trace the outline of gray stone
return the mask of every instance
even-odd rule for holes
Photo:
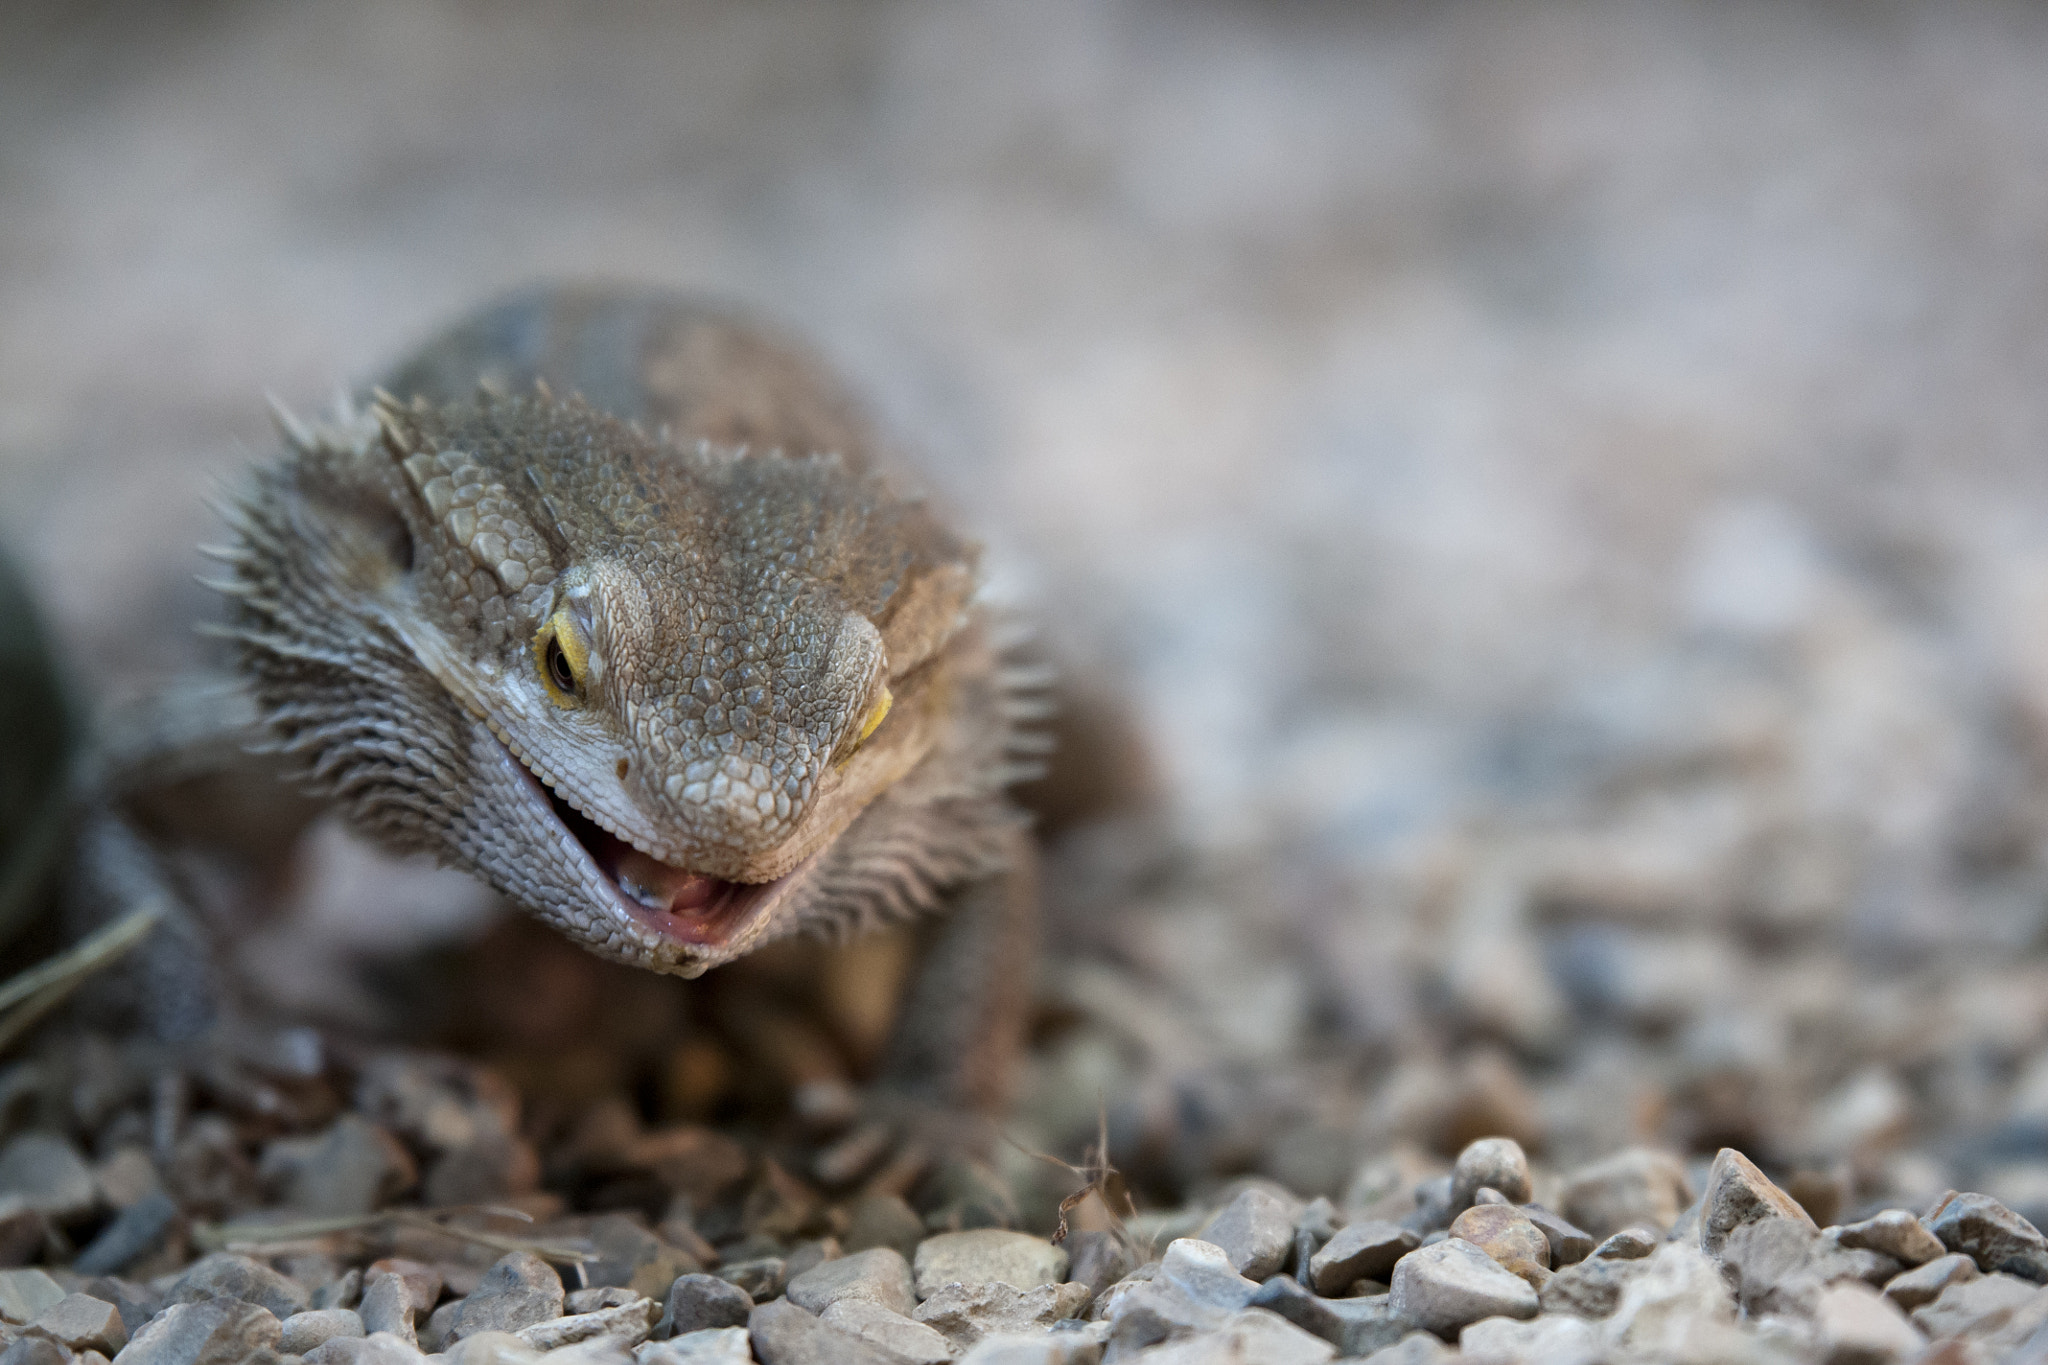
[[[1084,1286],[1069,1284],[1044,1284],[1022,1290],[1002,1280],[973,1283],[949,1283],[919,1305],[911,1316],[917,1322],[928,1325],[961,1348],[969,1347],[985,1335],[1048,1328],[1056,1321],[1074,1316],[1088,1305],[1089,1296]]]
[[[1949,1251],[1969,1254],[1986,1274],[2001,1271],[2037,1283],[2048,1282],[2048,1241],[2033,1225],[1998,1201],[1978,1193],[1950,1194],[1940,1200],[1923,1220],[1929,1230]]]
[[[747,1293],[757,1302],[768,1300],[781,1295],[787,1282],[787,1260],[777,1256],[764,1256],[730,1262],[719,1267],[716,1273]]]
[[[1360,1365],[1437,1365],[1452,1358],[1452,1354],[1435,1335],[1416,1330],[1401,1338],[1398,1342],[1377,1350],[1363,1358]]]
[[[46,1271],[30,1268],[0,1271],[0,1319],[20,1324],[26,1323],[65,1297],[65,1291]]]
[[[324,1284],[311,1295],[309,1302],[310,1308],[353,1308],[360,1300],[363,1277],[363,1271],[359,1268],[352,1268]]]
[[[705,1269],[699,1258],[667,1242],[626,1214],[607,1214],[589,1220],[581,1238],[597,1258],[583,1267],[587,1285],[598,1287],[623,1287],[660,1302],[678,1276]]]
[[[842,1244],[850,1254],[883,1246],[892,1248],[908,1260],[925,1236],[924,1222],[900,1196],[873,1193],[855,1200],[848,1208],[848,1228]]]
[[[135,1333],[118,1358],[121,1365],[237,1365],[253,1352],[279,1346],[282,1333],[278,1318],[262,1307],[234,1298],[225,1297],[173,1303]]]
[[[0,1149],[0,1196],[17,1195],[26,1206],[59,1221],[68,1221],[92,1213],[99,1193],[90,1167],[76,1148],[62,1137],[42,1132],[26,1132],[14,1138]]]
[[[366,1292],[387,1279],[395,1279],[401,1284],[405,1303],[415,1314],[430,1312],[440,1298],[445,1282],[441,1270],[424,1263],[404,1258],[385,1258],[374,1262],[364,1270],[363,1285]]]
[[[1449,1340],[1468,1324],[1493,1315],[1527,1319],[1538,1312],[1537,1291],[1521,1278],[1504,1269],[1475,1244],[1451,1238],[1409,1253],[1394,1267],[1390,1291],[1391,1306],[1398,1315]]]
[[[717,1276],[698,1273],[678,1277],[671,1287],[662,1314],[653,1332],[654,1338],[663,1339],[700,1331],[745,1327],[755,1304],[744,1290]]]
[[[1532,1320],[1491,1318],[1469,1325],[1459,1337],[1459,1360],[1474,1365],[1520,1365],[1524,1362],[1541,1362],[1545,1365],[1591,1365],[1603,1357],[1600,1329],[1583,1318],[1567,1315],[1545,1315]]]
[[[111,1276],[98,1276],[83,1281],[79,1290],[115,1305],[121,1314],[124,1325],[131,1336],[164,1306],[164,1297],[147,1286]]]
[[[1880,1365],[1917,1356],[1927,1343],[1925,1338],[1897,1307],[1869,1286],[1853,1282],[1834,1283],[1821,1291],[1814,1315],[1815,1333],[1829,1361],[1843,1365]]]
[[[31,1334],[26,1334],[10,1341],[0,1353],[0,1365],[72,1365],[74,1357],[70,1351],[48,1337]]]
[[[571,1316],[585,1314],[636,1303],[649,1297],[638,1294],[623,1286],[600,1286],[567,1292],[565,1299],[565,1312]]]
[[[1302,1211],[1301,1204],[1262,1185],[1248,1186],[1201,1228],[1197,1238],[1221,1247],[1235,1270],[1251,1279],[1260,1281],[1281,1270],[1292,1248],[1296,1221]]]
[[[648,1339],[661,1310],[652,1300],[641,1298],[629,1303],[581,1314],[563,1316],[526,1327],[514,1333],[520,1340],[544,1352],[583,1342],[602,1339],[615,1343],[620,1349],[629,1349]]]
[[[1605,1239],[1592,1252],[1593,1258],[1604,1260],[1634,1260],[1650,1256],[1659,1244],[1658,1238],[1639,1228],[1626,1228]]]
[[[2012,1314],[2041,1291],[2040,1287],[2025,1279],[2001,1272],[1995,1272],[1949,1285],[1935,1299],[1911,1312],[1911,1321],[1931,1339],[1988,1333],[2003,1325]]]
[[[1648,1148],[1631,1148],[1579,1169],[1567,1177],[1559,1206],[1564,1217],[1596,1238],[1606,1238],[1626,1228],[1646,1228],[1660,1235],[1672,1228],[1693,1197],[1683,1162],[1670,1153]]]
[[[71,1293],[36,1315],[29,1325],[30,1330],[47,1336],[74,1351],[96,1350],[110,1357],[118,1353],[130,1338],[117,1305],[83,1293]]]
[[[1419,1182],[1415,1188],[1413,1210],[1399,1219],[1402,1225],[1422,1234],[1445,1229],[1456,1212],[1452,1207],[1452,1178],[1448,1173]]]
[[[363,1319],[352,1309],[312,1309],[291,1315],[282,1321],[281,1350],[287,1354],[304,1355],[328,1340],[337,1337],[359,1337],[367,1335]]]
[[[404,1146],[386,1130],[355,1114],[343,1114],[295,1166],[287,1186],[287,1203],[311,1216],[345,1216],[370,1213],[414,1186],[418,1169]]]
[[[1047,1333],[1007,1334],[985,1338],[959,1359],[960,1365],[1099,1365],[1102,1349],[1101,1343],[1085,1339],[1063,1340],[1069,1334]]]
[[[1731,1148],[1721,1148],[1709,1172],[1701,1205],[1699,1246],[1708,1254],[1718,1256],[1731,1233],[1739,1227],[1765,1219],[1783,1219],[1819,1234],[1818,1226],[1804,1208],[1762,1174],[1745,1156]]]
[[[509,1333],[490,1331],[481,1331],[447,1348],[441,1359],[443,1365],[533,1365],[541,1359],[540,1353]]]
[[[1549,1272],[1549,1243],[1541,1231],[1514,1206],[1505,1204],[1477,1204],[1460,1213],[1451,1225],[1450,1236],[1476,1245],[1504,1268],[1540,1289]]]
[[[1000,1282],[1022,1290],[1062,1281],[1070,1262],[1067,1253],[1038,1236],[992,1228],[937,1234],[919,1244],[913,1262],[916,1293],[926,1299],[946,1284]]]
[[[412,1342],[391,1333],[372,1333],[365,1337],[334,1337],[314,1349],[306,1358],[308,1365],[422,1365],[426,1358]]]
[[[1529,1164],[1521,1145],[1512,1138],[1490,1137],[1477,1140],[1466,1146],[1455,1161],[1451,1175],[1450,1203],[1453,1215],[1473,1205],[1479,1188],[1492,1188],[1511,1204],[1527,1203],[1532,1196]]]
[[[1277,1275],[1261,1284],[1246,1306],[1260,1308],[1274,1313],[1334,1345],[1341,1338],[1342,1321],[1331,1306],[1331,1301],[1311,1293],[1291,1276]]]
[[[1339,1225],[1335,1206],[1327,1196],[1318,1196],[1305,1205],[1296,1219],[1292,1255],[1286,1268],[1299,1279],[1306,1281],[1310,1278],[1309,1263],[1315,1253],[1333,1237]]]
[[[1400,1317],[1385,1296],[1362,1299],[1328,1299],[1310,1293],[1290,1277],[1278,1275],[1261,1286],[1247,1306],[1272,1312],[1335,1346],[1342,1355],[1355,1356],[1396,1342],[1416,1324]]]
[[[748,1333],[753,1352],[762,1365],[901,1365],[892,1354],[829,1326],[785,1299],[757,1306],[750,1315]]]
[[[443,1365],[533,1365],[540,1360],[540,1353],[509,1333],[482,1331],[448,1347],[440,1358]]]
[[[1608,1263],[1634,1266],[1637,1270],[1624,1281],[1620,1299],[1605,1328],[1608,1342],[1626,1352],[1658,1358],[1699,1354],[1700,1343],[1711,1340],[1736,1318],[1735,1302],[1715,1262],[1690,1242],[1666,1242],[1652,1257],[1633,1263]]]
[[[1539,1291],[1541,1309],[1547,1313],[1565,1313],[1593,1319],[1604,1318],[1612,1314],[1618,1305],[1625,1282],[1642,1268],[1642,1258],[1628,1259],[1602,1258],[1595,1256],[1554,1273]]]
[[[754,1357],[745,1327],[703,1329],[684,1334],[667,1341],[645,1343],[634,1351],[635,1365],[753,1365]]]
[[[186,1303],[208,1298],[232,1298],[262,1307],[280,1320],[308,1307],[308,1290],[282,1274],[246,1256],[217,1251],[194,1263],[176,1280],[166,1297],[170,1303]]]
[[[164,1246],[182,1216],[179,1207],[169,1195],[157,1191],[124,1208],[103,1228],[73,1262],[73,1268],[82,1274],[99,1275],[115,1273]]]
[[[466,1299],[452,1299],[439,1305],[429,1314],[426,1324],[417,1330],[421,1349],[430,1353],[446,1352],[453,1346],[453,1329],[465,1304]]]
[[[393,1274],[372,1279],[366,1286],[357,1311],[364,1325],[366,1334],[384,1333],[396,1336],[410,1344],[417,1345],[417,1335],[414,1324],[414,1309],[403,1279]]]
[[[560,1276],[553,1268],[532,1253],[512,1252],[492,1265],[466,1300],[449,1333],[454,1342],[481,1331],[514,1332],[561,1316],[565,1296]]]
[[[1981,1273],[1972,1259],[1963,1253],[1950,1253],[1894,1277],[1884,1285],[1883,1294],[1908,1313],[1935,1299],[1950,1285],[1977,1278]]]
[[[1942,1242],[1908,1211],[1895,1209],[1882,1212],[1868,1219],[1827,1230],[1830,1240],[1844,1248],[1869,1250],[1893,1257],[1907,1267],[1919,1266],[1930,1262],[1946,1253]]]
[[[1087,1230],[1071,1234],[1064,1244],[1070,1255],[1068,1281],[1088,1287],[1092,1297],[1134,1270],[1138,1261],[1126,1240],[1107,1230]]]
[[[1243,1309],[1211,1332],[1150,1349],[1143,1358],[1147,1365],[1235,1365],[1257,1361],[1258,1365],[1324,1365],[1335,1356],[1335,1346],[1262,1309]]]
[[[955,1345],[937,1330],[868,1298],[855,1296],[835,1299],[819,1315],[823,1323],[892,1353],[913,1365],[939,1365],[952,1359],[956,1352]]]
[[[1420,1239],[1414,1231],[1388,1221],[1366,1220],[1342,1227],[1310,1260],[1309,1273],[1316,1292],[1326,1295],[1341,1294],[1358,1279],[1386,1280],[1398,1260],[1419,1245]]]
[[[1159,1265],[1158,1279],[1177,1289],[1195,1303],[1214,1310],[1233,1312],[1246,1306],[1259,1287],[1255,1282],[1237,1272],[1221,1248],[1194,1238],[1179,1238],[1170,1243]]]
[[[888,1247],[879,1247],[822,1263],[789,1281],[786,1293],[792,1302],[808,1311],[821,1314],[833,1303],[847,1297],[866,1299],[900,1315],[907,1315],[917,1306],[910,1265],[901,1254]]]
[[[1519,1209],[1544,1235],[1548,1244],[1550,1265],[1555,1268],[1574,1264],[1592,1254],[1595,1244],[1591,1236],[1559,1215],[1538,1204],[1526,1203]]]

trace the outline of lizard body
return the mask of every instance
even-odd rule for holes
[[[367,404],[315,425],[280,416],[286,444],[229,510],[235,539],[219,551],[234,660],[266,741],[312,791],[373,840],[465,868],[584,947],[619,962],[690,977],[794,933],[841,933],[937,911],[885,1070],[893,1084],[942,1103],[987,1109],[997,1103],[1023,1011],[1034,918],[1031,845],[1007,792],[1033,742],[975,589],[975,549],[881,471],[875,441],[839,382],[803,353],[744,323],[668,293],[551,287],[517,295],[456,325],[389,372]]]

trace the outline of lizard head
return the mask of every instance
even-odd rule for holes
[[[545,390],[451,406],[382,400],[353,424],[317,432],[291,428],[294,451],[262,473],[242,509],[231,591],[245,668],[273,729],[360,827],[399,847],[424,848],[465,867],[604,956],[689,975],[789,929],[783,917],[822,851],[929,751],[944,715],[949,681],[945,644],[961,622],[973,584],[973,554],[915,502],[830,457],[672,445]]]

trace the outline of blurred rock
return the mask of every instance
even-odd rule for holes
[[[1904,1272],[1887,1282],[1882,1292],[1904,1311],[1909,1312],[1935,1299],[1950,1285],[1977,1278],[1981,1274],[1972,1258],[1960,1253],[1952,1253],[1935,1259],[1915,1269]]]
[[[480,1332],[514,1332],[562,1316],[565,1295],[559,1274],[550,1265],[528,1252],[512,1252],[495,1262],[466,1300],[449,1334],[453,1343]]]
[[[1484,1138],[1469,1144],[1458,1156],[1452,1170],[1451,1210],[1455,1214],[1471,1206],[1480,1187],[1492,1188],[1511,1204],[1525,1204],[1532,1198],[1528,1160],[1520,1144],[1511,1138]]]
[[[1238,1273],[1259,1282],[1280,1270],[1292,1249],[1295,1223],[1302,1210],[1301,1202],[1257,1185],[1245,1188],[1197,1233],[1199,1239],[1221,1247]]]
[[[717,1276],[698,1273],[679,1276],[667,1295],[663,1313],[653,1330],[653,1337],[660,1339],[703,1331],[745,1326],[754,1306],[753,1300],[744,1290]]]
[[[1969,1254],[1986,1274],[2003,1271],[2040,1284],[2048,1281],[2048,1239],[2023,1218],[1986,1195],[1953,1193],[1937,1203],[1921,1221],[1949,1251]]]
[[[1537,1292],[1523,1280],[1502,1268],[1480,1248],[1454,1238],[1410,1252],[1394,1268],[1390,1291],[1391,1307],[1398,1315],[1450,1340],[1465,1326],[1486,1317],[1530,1318],[1538,1312]]]
[[[1001,1282],[1022,1290],[1063,1280],[1069,1265],[1068,1254],[1039,1237],[997,1229],[980,1229],[931,1235],[918,1246],[913,1263],[916,1288],[920,1298],[928,1298],[944,1285]]]
[[[1567,1176],[1561,1198],[1561,1210],[1566,1218],[1596,1238],[1606,1238],[1627,1228],[1643,1228],[1660,1235],[1670,1229],[1693,1197],[1683,1164],[1667,1153],[1638,1147],[1580,1168]]]
[[[953,1359],[957,1351],[956,1346],[937,1330],[875,1300],[862,1297],[846,1297],[835,1300],[820,1312],[820,1321],[832,1328],[858,1338],[912,1365],[940,1365]]]

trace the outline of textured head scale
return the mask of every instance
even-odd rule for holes
[[[832,457],[667,444],[585,406],[540,392],[453,405],[379,403],[370,417],[299,439],[288,459],[260,474],[244,509],[234,600],[246,665],[276,731],[361,824],[389,841],[451,856],[603,953],[689,973],[783,932],[834,839],[947,737],[953,644],[966,621],[974,554],[913,502]]]

